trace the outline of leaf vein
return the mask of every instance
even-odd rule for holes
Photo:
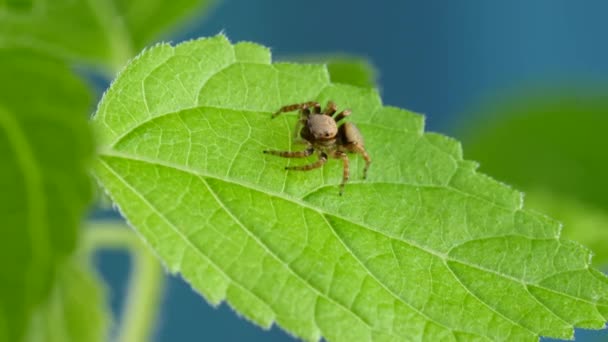
[[[291,268],[287,262],[279,257],[278,255],[269,248],[267,244],[262,241],[249,230],[232,212],[221,199],[217,193],[208,183],[204,178],[205,177],[199,175],[198,178],[201,180],[217,203],[243,231],[272,257],[283,265],[288,272],[308,286],[313,292],[316,292],[317,296],[324,297],[331,302],[338,306],[343,308],[371,328],[367,322],[361,317],[328,295],[324,294],[321,290],[317,288],[304,277]],[[319,326],[316,327],[321,330]]]
[[[138,197],[172,229],[184,242],[188,246],[200,256],[207,260],[214,269],[224,277],[232,282],[236,286],[249,293],[263,303],[265,301],[255,293],[243,285],[233,277],[227,273],[197,246],[193,244],[187,236],[186,236],[163,214],[138,191],[128,182],[115,171],[111,166],[101,159],[100,158],[100,163],[118,180],[122,183],[134,194]],[[276,317],[276,312],[271,307],[270,309],[273,313],[274,317]]]

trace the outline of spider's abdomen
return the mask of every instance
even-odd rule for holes
[[[363,147],[364,145],[364,139],[358,128],[351,122],[345,122],[341,127],[341,135],[340,133],[341,143],[344,145],[354,144]]]

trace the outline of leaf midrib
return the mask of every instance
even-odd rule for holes
[[[249,293],[267,306],[272,312],[274,316],[271,320],[276,321],[277,316],[276,311],[263,299],[249,289],[245,287],[238,281],[228,274],[220,267],[197,246],[192,243],[171,221],[117,173],[105,162],[105,161],[100,160],[104,167],[110,171],[114,176],[135,194],[173,229],[190,248],[206,260],[227,279],[232,283],[236,285],[243,290]],[[281,263],[291,273],[309,287],[312,291],[316,293],[318,297],[322,297],[340,307],[367,326],[371,332],[373,329],[368,322],[351,310],[327,295],[323,293],[291,269],[282,259],[278,258],[275,254],[268,250],[267,246],[259,242],[257,238],[254,238],[256,242]],[[221,207],[224,208],[229,216],[234,219],[232,213],[226,209],[222,202],[217,199],[214,191],[209,186],[207,182],[199,175],[198,177],[203,183]],[[249,235],[251,235],[248,229],[244,228],[238,219],[234,221]],[[322,332],[320,328],[315,322],[315,326],[318,332]]]
[[[243,287],[240,283],[236,281],[229,275],[224,272],[222,268],[218,266],[215,262],[206,255],[201,252],[179,229],[174,229],[175,231],[185,243],[189,245],[189,247],[196,251],[208,261],[212,265],[214,269],[221,273],[223,277],[230,280],[240,288],[250,293],[263,303],[265,301],[260,298],[254,293]],[[135,194],[139,197],[164,221],[171,226],[175,225],[169,220],[154,206],[135,189],[122,177],[112,168],[104,161],[100,159],[100,163],[122,183]],[[275,311],[271,308],[270,309],[276,317]],[[181,269],[182,262],[180,260],[179,264]]]
[[[326,220],[328,215],[350,222],[370,231],[381,235],[389,239],[403,243],[436,257],[453,273],[447,262],[454,262],[477,269],[481,271],[490,273],[522,285],[533,299],[558,319],[571,326],[570,324],[541,302],[538,302],[534,295],[527,291],[527,285],[531,285],[544,290],[596,306],[597,304],[583,298],[575,297],[569,294],[559,292],[536,283],[528,283],[509,275],[461,260],[455,258],[408,240],[392,237],[365,224],[337,214],[325,212],[320,208],[290,195],[275,193],[241,181],[225,179],[193,169],[167,162],[131,155],[126,153],[111,151],[104,151],[100,156],[138,161],[150,164],[172,168],[200,178],[204,177],[237,185],[282,199],[307,208],[319,214]],[[339,240],[353,257],[367,272],[371,277],[389,293],[404,304],[427,319],[452,331],[453,329],[430,317],[410,304],[403,298],[385,286],[350,249],[338,235]],[[509,322],[535,335],[535,332],[499,312],[494,308],[476,295],[470,289],[460,282],[459,278],[455,277],[465,291],[470,294],[490,310]],[[461,192],[459,190],[441,186],[398,183],[386,183],[410,186],[448,189]],[[297,274],[295,275],[317,292],[322,293]],[[327,222],[333,233],[337,234],[331,224]],[[557,272],[550,276],[554,276],[565,272]],[[557,240],[551,238],[535,240]],[[361,182],[352,182],[356,184],[366,184]],[[525,236],[521,236],[527,239],[535,239]],[[219,204],[228,212],[224,205]],[[467,196],[473,195],[462,193]],[[278,256],[277,260],[282,261]],[[275,257],[274,253],[269,252]],[[112,167],[106,164],[108,168]],[[267,249],[266,245],[262,244]]]
[[[221,111],[224,110],[238,112],[242,112],[261,115],[266,115],[270,116],[271,113],[266,111],[214,106],[202,105],[195,105],[182,108],[176,111],[172,111],[156,115],[149,116],[142,121],[131,127],[126,131],[114,138],[113,141],[100,151],[100,154],[110,151],[139,128],[154,121],[170,116],[176,115],[181,119],[180,113],[191,110],[203,110],[208,109]],[[459,193],[465,196],[479,200],[501,209],[514,213],[521,210],[520,208],[512,208],[500,203],[497,203],[489,199],[475,194],[467,193],[459,189],[449,186],[450,180],[443,185],[421,184],[416,184],[396,183],[401,184],[415,186],[421,186],[442,188],[443,187]],[[381,125],[376,125],[364,122],[356,124],[362,127],[374,127],[380,129],[395,131],[394,128]],[[326,184],[309,191],[306,195],[307,196],[327,186],[333,186]],[[433,144],[429,145],[443,154],[447,153]],[[460,160],[456,159],[450,155],[455,164],[459,164]],[[424,138],[424,134],[416,134],[420,138]],[[357,181],[350,181],[349,184],[357,184]],[[167,165],[171,167],[180,168],[175,165]],[[105,122],[101,122],[107,127],[109,127]],[[286,114],[283,116],[288,116],[291,114]],[[290,145],[293,141],[289,140]],[[378,108],[373,111],[378,110]]]
[[[215,177],[189,172],[200,179],[221,208],[223,208],[236,224],[240,226],[246,234],[252,237],[256,243],[284,266],[293,275],[308,287],[320,297],[322,297],[340,307],[360,321],[368,327],[370,331],[376,330],[368,322],[352,310],[315,287],[306,279],[294,271],[285,261],[280,258],[246,228],[232,213],[218,197],[215,191],[211,188],[203,177],[214,179],[221,181],[223,180]],[[100,160],[109,171],[135,194],[139,197],[170,226],[189,246],[213,265],[224,276],[240,288],[250,293],[262,302],[266,303],[266,301],[243,286],[231,276],[226,273],[212,260],[205,254],[186,237],[181,232],[165,215],[160,212],[145,198],[125,180],[119,175],[104,161]],[[429,321],[443,327],[447,330],[453,332],[453,329],[420,311],[389,289],[388,290],[361,261],[357,256],[353,254],[340,237],[335,235],[340,242],[353,257],[381,287],[405,305]],[[325,214],[319,213],[327,223],[329,227],[332,227],[332,232],[335,234],[333,227],[326,219]],[[276,317],[276,312],[267,304],[266,304]],[[316,328],[321,331],[320,327],[315,323]],[[106,154],[104,154],[111,157],[118,157]],[[313,209],[310,205],[306,207]],[[283,198],[280,195],[275,197]]]
[[[139,156],[123,152],[108,150],[99,151],[99,157],[106,157],[130,160],[171,168],[195,176],[200,176],[236,185],[262,193],[267,194],[280,199],[285,200],[314,211],[323,216],[329,215],[360,226],[372,232],[380,234],[389,239],[400,241],[434,256],[450,261],[458,262],[468,266],[477,268],[484,271],[495,272],[478,265],[470,264],[465,261],[450,257],[449,253],[443,253],[426,247],[409,240],[388,235],[371,227],[364,222],[354,221],[351,217],[346,217],[336,213],[326,212],[321,208],[287,193],[278,193],[241,180],[223,178],[200,170],[169,162],[162,160]],[[429,184],[418,184],[414,183],[381,181],[373,182],[355,180],[348,183],[354,185],[382,184],[393,185],[397,185],[421,188],[450,190],[471,198],[485,201],[500,208],[500,206],[486,199],[470,194],[461,191],[452,187]],[[542,238],[533,237],[520,234],[506,234],[508,235],[492,236],[487,238],[508,237],[519,237],[536,241],[545,241],[554,240],[559,242],[559,239],[554,237]],[[519,282],[523,285],[527,284],[529,285],[540,286],[540,284],[523,282],[519,279],[504,273],[496,272],[496,274],[508,279]],[[563,273],[575,271],[586,270],[584,267],[580,269],[572,269],[562,272],[554,273],[546,277],[552,277]],[[334,187],[338,184],[326,184],[316,188],[318,189]],[[483,240],[483,239],[466,240],[458,245],[451,247],[453,248],[469,242]],[[308,197],[311,193],[306,194]]]

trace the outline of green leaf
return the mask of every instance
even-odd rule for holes
[[[526,192],[526,200],[529,206],[550,214],[554,217],[559,219],[563,223],[565,228],[563,232],[564,236],[582,243],[593,251],[593,264],[599,267],[608,265],[608,250],[606,247],[608,244],[608,213],[605,211],[566,196],[540,190]]]
[[[306,56],[295,56],[289,59],[304,63],[326,64],[331,83],[339,83],[368,88],[373,88],[377,86],[377,69],[367,59],[357,56],[344,54],[330,55],[324,56],[315,54]]]
[[[604,153],[606,139],[604,135],[608,128],[608,97],[588,90],[569,90],[540,92],[514,97],[483,108],[483,113],[493,113],[492,117],[475,116],[464,127],[462,136],[467,148],[467,155],[481,161],[483,170],[499,178],[513,183],[525,189],[536,187],[542,187],[592,204],[608,211],[608,198],[604,192],[608,187],[608,179],[605,175],[608,168],[608,154]]]
[[[608,226],[602,217],[608,217],[608,199],[606,192],[608,181],[606,174],[608,167],[608,156],[605,152],[606,141],[605,134],[608,129],[608,96],[589,90],[569,90],[567,91],[538,91],[522,96],[513,96],[506,100],[496,102],[483,108],[483,113],[494,113],[494,117],[473,116],[470,122],[465,122],[462,135],[467,149],[467,156],[480,161],[483,170],[501,179],[531,192],[530,197],[540,194],[539,200],[534,199],[535,204],[549,214],[565,223],[565,235],[575,236],[590,246],[598,257],[593,260],[599,265],[607,262],[605,247],[608,243]]]
[[[33,1],[18,1],[0,2],[0,46],[25,47],[63,58],[78,59],[118,69],[139,50],[170,30],[185,17],[189,17],[208,8],[213,0],[158,0],[154,1],[94,0],[83,1],[67,0],[47,0]]]
[[[138,56],[115,81],[102,100],[93,121],[101,146],[94,172],[128,220],[157,252],[171,272],[178,272],[214,305],[226,300],[243,316],[266,328],[275,323],[302,339],[317,340],[322,336],[331,341],[374,340],[498,340],[535,341],[540,335],[571,338],[574,326],[601,329],[608,318],[608,278],[589,266],[590,252],[574,242],[561,239],[558,222],[523,208],[521,194],[475,171],[476,163],[463,160],[459,143],[445,136],[423,132],[423,117],[400,109],[383,106],[375,90],[331,83],[324,65],[271,63],[268,49],[249,43],[230,44],[224,36],[175,45],[160,44]],[[314,99],[324,103],[332,98],[343,108],[353,109],[351,120],[360,127],[373,162],[367,181],[361,179],[363,160],[351,156],[351,178],[342,197],[337,194],[342,172],[341,163],[332,159],[324,168],[308,172],[286,172],[283,166],[304,164],[307,160],[289,160],[262,154],[264,149],[295,150],[303,146],[291,146],[296,115],[284,115],[271,121],[270,115],[281,106]]]
[[[0,149],[0,216],[2,220],[2,237],[0,241],[0,341],[18,341],[27,327],[29,318],[35,307],[44,301],[50,291],[58,263],[70,255],[75,248],[78,228],[91,196],[91,183],[87,174],[92,148],[86,114],[89,108],[91,96],[85,85],[73,75],[63,63],[25,51],[0,50]]]
[[[47,301],[38,308],[34,314],[33,321],[28,332],[27,341],[64,342],[75,341],[100,342],[107,341],[110,320],[105,291],[101,281],[96,275],[92,266],[87,263],[76,260],[72,258],[58,267],[57,276]],[[86,261],[86,256],[82,256]]]
[[[115,13],[124,18],[124,23],[131,39],[134,52],[138,51],[147,45],[170,32],[175,30],[175,25],[184,26],[184,23],[208,11],[217,0],[157,0],[153,1],[147,0],[114,0],[113,3]]]
[[[341,83],[355,86],[372,88],[376,87],[377,72],[373,65],[366,60],[362,58],[343,56],[328,59],[326,63],[330,77],[331,83]]]
[[[90,5],[93,1],[49,0],[31,1],[16,1],[0,2],[0,47],[17,47],[34,49],[57,56],[89,59],[98,62],[104,61],[110,57],[109,42],[95,11]]]

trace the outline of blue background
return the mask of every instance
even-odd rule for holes
[[[275,58],[341,52],[367,57],[379,70],[379,81],[384,103],[412,110],[427,115],[427,129],[453,135],[466,116],[482,103],[507,94],[516,89],[539,88],[558,85],[603,87],[608,94],[608,0],[569,1],[565,0],[469,1],[330,1],[224,0],[205,17],[171,39],[176,43],[184,39],[215,34],[222,31],[233,41],[249,40],[271,47]],[[276,327],[266,332],[242,319],[224,304],[214,310],[178,277],[169,277],[155,337],[156,341],[292,341],[291,337]],[[126,288],[129,260],[127,254],[102,252],[98,262],[103,275],[111,284],[112,307],[118,318]],[[577,331],[577,341],[607,341],[608,331],[598,332]]]

